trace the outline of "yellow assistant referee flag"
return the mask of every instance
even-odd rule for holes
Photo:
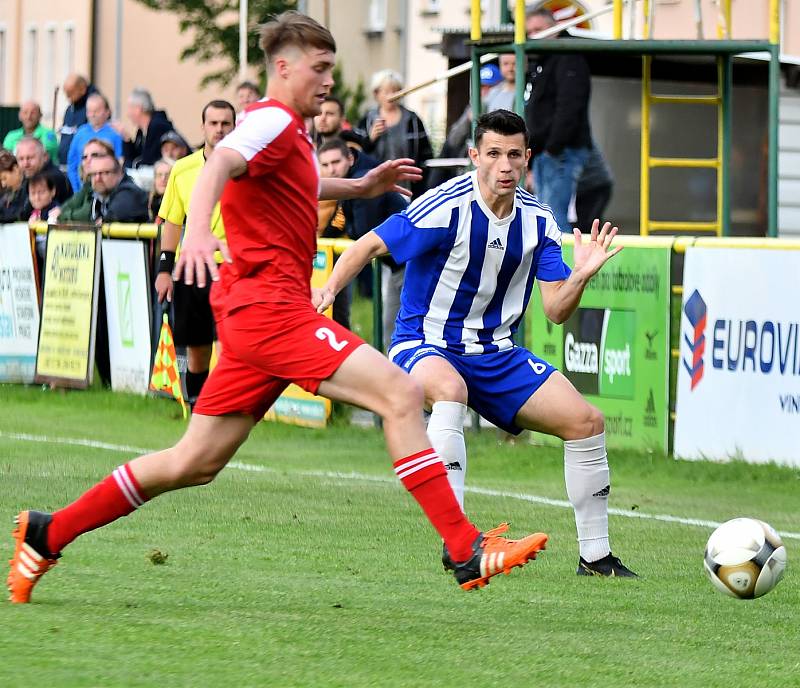
[[[167,314],[164,313],[150,385],[151,390],[168,392],[180,403],[185,420],[187,417],[187,410],[182,391],[180,376],[177,364],[177,357]]]

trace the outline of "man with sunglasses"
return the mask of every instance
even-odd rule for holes
[[[92,195],[90,220],[98,224],[113,222],[148,222],[147,208],[148,198],[146,192],[137,186],[123,170],[119,160],[111,156],[105,156],[96,159],[91,166],[88,176],[92,189]]]

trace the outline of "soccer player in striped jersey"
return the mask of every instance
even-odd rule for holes
[[[422,384],[430,417],[427,434],[447,466],[449,479],[462,506],[467,460],[463,429],[467,405],[504,430],[517,435],[523,429],[541,431],[564,439],[566,487],[575,515],[579,545],[578,575],[635,576],[610,550],[607,505],[610,488],[603,417],[554,366],[514,343],[513,337],[529,301],[534,281],[538,281],[545,313],[554,323],[562,323],[575,311],[588,280],[622,248],[610,248],[618,228],[594,221],[588,240],[575,228],[575,264],[572,270],[562,261],[561,233],[549,208],[518,186],[530,157],[524,120],[506,109],[482,115],[475,128],[475,147],[468,152],[476,169],[433,189],[357,241],[340,258],[325,288],[316,296],[318,309],[326,309],[336,295],[372,258],[389,253],[396,262],[406,265],[406,275],[389,358]]]
[[[289,10],[262,27],[261,44],[267,58],[268,84],[266,98],[250,106],[240,124],[216,146],[195,183],[183,246],[175,277],[203,288],[209,274],[214,282],[210,298],[222,347],[220,360],[204,385],[186,432],[174,447],[132,459],[61,510],[51,514],[30,510],[19,512],[13,533],[15,548],[7,581],[12,603],[29,603],[33,588],[76,537],[128,515],[164,492],[209,483],[225,466],[266,411],[292,381],[311,392],[367,408],[384,418],[384,434],[395,472],[445,542],[455,578],[464,590],[485,586],[491,577],[528,563],[545,546],[547,535],[536,532],[516,541],[504,538],[498,529],[481,533],[466,517],[451,488],[443,462],[431,445],[422,420],[422,391],[417,383],[350,331],[315,311],[310,284],[316,236],[318,194],[328,198],[369,197],[400,190],[398,182],[419,180],[421,171],[407,159],[386,161],[359,179],[319,178],[313,145],[303,120],[315,116],[332,86],[336,45],[329,31],[307,16]],[[220,196],[227,246],[210,232],[213,209]],[[226,261],[218,268],[214,251],[220,250]]]

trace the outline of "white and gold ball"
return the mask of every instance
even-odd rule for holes
[[[777,532],[765,522],[751,518],[737,518],[721,524],[711,535],[705,549],[704,565],[706,573],[717,590],[727,595],[741,599],[751,599],[763,596],[775,587],[783,575],[787,560],[786,550]]]

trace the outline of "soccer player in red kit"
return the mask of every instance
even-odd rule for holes
[[[232,457],[256,423],[291,381],[309,391],[366,408],[382,416],[386,441],[398,477],[415,498],[443,540],[458,582],[465,589],[486,585],[490,577],[524,564],[543,548],[548,537],[540,532],[515,541],[501,537],[498,531],[481,533],[466,519],[449,485],[444,465],[427,438],[422,419],[422,391],[413,379],[354,334],[314,310],[310,282],[315,246],[318,197],[366,197],[398,189],[397,181],[419,178],[419,171],[404,160],[386,162],[360,179],[320,179],[304,119],[316,115],[333,84],[335,42],[327,29],[298,12],[286,12],[263,27],[261,37],[269,75],[266,99],[250,104],[240,125],[219,143],[207,162],[193,190],[182,253],[176,268],[176,277],[203,287],[209,274],[214,283],[210,297],[222,346],[221,358],[203,388],[185,435],[171,448],[131,460],[66,507],[51,514],[34,511],[21,511],[13,534],[17,544],[7,583],[13,603],[29,602],[33,587],[76,537],[129,514],[157,495],[172,490],[209,483]],[[220,198],[228,245],[211,235],[209,227],[213,206]],[[226,259],[218,271],[214,251],[220,250]]]

